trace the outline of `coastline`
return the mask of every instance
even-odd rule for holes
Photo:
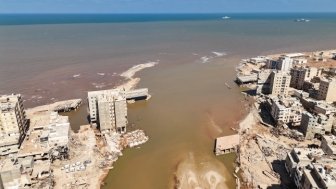
[[[93,154],[92,163],[94,166],[92,168],[88,168],[90,173],[96,172],[96,176],[86,180],[90,187],[99,189],[104,183],[104,181],[112,167],[113,163],[118,160],[118,156],[112,159],[108,158],[108,159],[100,157],[99,154],[107,152],[106,146],[103,145],[104,141],[102,136],[100,137],[95,137],[95,143],[97,143],[98,149],[97,147],[98,153],[94,150],[93,151],[89,150],[88,153]],[[125,82],[113,88],[114,89],[123,89],[127,91],[134,89],[141,80],[139,77],[135,77],[136,74],[144,69],[152,67],[158,64],[158,62],[147,62],[149,63],[140,64],[136,65],[121,73],[120,76],[125,78]],[[76,142],[72,144],[74,147],[72,154],[73,157],[71,161],[77,158],[77,162],[79,156],[85,156],[84,151],[78,150],[80,146],[91,145],[85,138],[88,136],[93,135],[93,133],[99,134],[99,131],[97,129],[93,129],[90,125],[80,125],[81,129],[76,133],[71,129],[70,133],[70,138],[78,138],[81,144],[79,147]],[[81,99],[73,99],[71,100],[60,101],[31,108],[27,109],[27,116],[30,118],[53,111],[60,107],[65,107],[69,106],[75,102],[79,102],[74,109],[68,111],[76,110],[79,105],[81,105],[82,101]],[[120,150],[119,155],[122,155],[121,151],[126,147],[119,135],[119,137],[115,140],[117,140],[120,146]],[[58,176],[54,177],[59,179],[60,183],[63,183],[63,176],[59,170],[55,171]],[[57,164],[62,164],[62,162],[58,162],[54,169],[59,169],[61,167]],[[105,165],[101,168],[97,168],[103,161]],[[60,184],[56,186],[60,187]],[[64,162],[70,161],[68,160]]]
[[[302,148],[317,142],[315,141],[302,141],[298,142],[298,140],[284,136],[276,136],[272,133],[272,129],[276,127],[272,124],[266,124],[261,116],[260,101],[261,98],[258,94],[254,95],[248,95],[245,91],[241,92],[252,101],[245,101],[245,106],[249,106],[249,113],[239,123],[240,146],[239,144],[237,171],[239,169],[242,180],[240,184],[244,188],[258,187],[265,188],[272,186],[279,186],[283,184],[290,184],[290,178],[286,170],[280,162],[286,158],[287,153],[291,151],[293,147]],[[304,65],[313,67],[324,68],[334,67],[336,65],[335,61],[326,60],[320,61],[313,60],[322,52],[329,55],[336,52],[335,48],[326,50],[319,50],[307,52],[297,52],[304,54],[307,58],[308,62]],[[247,72],[256,68],[258,66],[249,66],[244,58],[236,67],[237,76],[240,72],[244,76],[247,69]],[[265,55],[273,60],[285,54],[297,54],[292,52]],[[253,90],[256,86],[253,84],[243,84],[238,87]]]

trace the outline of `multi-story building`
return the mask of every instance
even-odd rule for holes
[[[62,116],[55,112],[45,112],[40,114],[37,116],[33,116],[30,120],[30,127],[27,133],[27,140],[23,140],[23,141],[17,154],[16,155],[17,158],[21,158],[32,157],[36,160],[40,160],[52,158],[59,159],[66,157],[68,152],[69,147],[70,129],[70,125],[68,116]]]
[[[298,99],[294,98],[280,99],[276,98],[272,98],[271,113],[271,114],[273,118],[277,123],[288,124],[292,124],[292,126],[299,126],[301,122],[301,120],[303,108],[301,104]]]
[[[293,180],[297,188],[300,188],[301,182],[303,175],[303,168],[311,164],[312,162],[318,160],[316,159],[321,159],[324,154],[324,153],[321,149],[301,148],[294,148],[288,153],[287,154],[285,161],[285,167],[289,175]]]
[[[98,108],[99,122],[98,120],[100,130],[103,132],[104,131],[109,131],[122,133],[126,132],[127,118],[127,106],[126,99],[122,96],[118,95],[116,96],[110,95],[102,94],[98,96]]]
[[[322,136],[321,145],[321,149],[328,155],[334,155],[335,157],[336,153],[336,136],[332,135],[324,135]]]
[[[272,70],[266,69],[268,70],[263,70],[258,73],[257,87],[256,92],[258,94],[268,94],[270,93],[271,79]]]
[[[277,70],[283,71],[285,72],[290,71],[290,70],[292,67],[293,63],[293,59],[287,56],[283,56],[279,58],[277,65]]]
[[[90,113],[90,118],[91,124],[99,127],[102,132],[109,131],[122,133],[126,132],[127,118],[127,112],[126,93],[122,90],[116,89],[114,90],[110,90],[96,91],[88,92],[88,97]]]
[[[333,123],[334,119],[333,114],[328,115],[318,114],[317,115],[309,113],[310,112],[303,112],[302,114],[301,125],[300,123],[301,130],[304,135],[306,139],[313,139],[317,133],[318,134],[323,135],[327,133],[331,133]]]
[[[5,155],[17,151],[19,145],[23,139],[26,131],[28,127],[28,123],[23,105],[23,101],[21,95],[17,94],[13,94],[11,95],[6,95],[0,96],[0,155]]]
[[[305,81],[309,81],[316,76],[320,76],[321,72],[320,70],[314,67],[295,67],[291,70],[290,75],[291,73],[291,79],[290,86],[294,88],[302,90]]]
[[[303,174],[300,186],[299,188],[302,189],[336,189],[336,170],[335,163],[328,164],[322,163],[312,163],[311,165],[303,170]]]
[[[271,75],[271,95],[276,96],[288,96],[289,89],[291,77],[288,73],[284,72],[277,71],[273,71]]]
[[[319,100],[324,100],[328,102],[332,102],[336,101],[336,80],[334,79],[329,79],[331,80],[325,79],[321,79],[319,88],[317,98]]]

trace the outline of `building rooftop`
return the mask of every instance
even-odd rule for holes
[[[287,57],[292,58],[307,57],[308,56],[302,53],[289,53],[291,54],[286,54],[281,56],[285,57],[283,56]]]
[[[314,163],[313,166],[317,174],[318,175],[314,175],[313,173],[313,177],[317,184],[323,187],[329,188],[333,186],[334,189],[336,186],[336,169],[335,167],[331,165],[327,165]]]
[[[292,152],[294,152],[296,157],[295,160],[295,161],[299,163],[300,162],[308,162],[312,161],[312,160],[317,158],[321,158],[324,154],[323,150],[319,148],[318,149],[308,148],[294,148]]]
[[[57,139],[64,137],[63,144],[58,140],[58,145],[62,145],[68,142],[68,135],[70,127],[69,121],[67,116],[61,116],[56,112],[42,114],[38,116],[34,116],[34,117],[31,121],[31,127],[30,127],[26,137],[22,144],[18,153],[18,157],[23,157],[31,155],[40,155],[47,154],[52,147],[48,142],[49,140],[53,139]]]
[[[227,149],[234,148],[238,145],[239,145],[239,135],[237,134],[233,135],[232,135],[220,137],[216,139],[216,149],[223,150]]]

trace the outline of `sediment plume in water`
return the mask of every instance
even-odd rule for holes
[[[201,163],[197,164],[195,160],[195,156],[193,153],[189,153],[182,161],[177,164],[174,182],[174,189],[225,189],[230,188],[226,185],[226,181],[224,176],[224,172],[225,168],[223,168],[209,161],[205,161]]]

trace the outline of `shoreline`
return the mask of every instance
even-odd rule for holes
[[[158,61],[156,62],[151,62],[140,64],[135,65],[119,75],[125,79],[123,83],[112,88],[113,89],[123,89],[127,91],[134,89],[137,86],[141,79],[139,77],[135,77],[136,74],[144,69],[153,67],[159,63]],[[39,114],[43,114],[48,112],[55,111],[60,107],[66,107],[75,102],[80,102],[77,107],[77,104],[74,109],[68,111],[76,110],[78,106],[82,105],[82,99],[73,99],[71,100],[58,101],[52,103],[34,107],[26,109],[28,118],[30,118],[34,116],[38,116]],[[87,181],[90,182],[91,187],[99,189],[105,184],[105,180],[109,173],[110,169],[114,169],[112,168],[113,163],[118,160],[118,156],[111,161],[103,161],[108,164],[104,168],[98,169],[99,175],[90,179],[98,179],[97,182],[91,181]],[[98,144],[103,142],[105,137],[101,136],[101,137],[95,139],[97,143],[99,152],[100,151],[106,151],[106,147],[101,144]],[[72,128],[70,130],[71,134],[70,137],[82,137],[85,133],[81,133],[81,128],[76,134]],[[90,130],[88,131],[93,133],[100,132],[95,129],[91,128],[91,126],[81,125],[80,127],[84,126],[85,131]],[[121,151],[126,147],[125,144],[122,144],[123,141],[119,137],[119,144],[121,148],[120,151],[120,155],[122,155]],[[75,151],[77,151],[79,147],[75,147],[75,149],[73,149],[73,153],[79,153]],[[62,161],[58,163],[62,163]],[[94,153],[96,152],[91,152]],[[68,161],[71,159],[67,160]]]
[[[316,141],[302,141],[298,142],[296,139],[283,136],[275,136],[272,132],[272,128],[275,128],[275,125],[271,125],[263,122],[260,110],[260,95],[249,95],[243,91],[244,92],[240,92],[252,100],[244,102],[245,106],[250,107],[247,114],[239,123],[239,131],[240,141],[239,150],[237,153],[239,163],[235,167],[240,170],[241,181],[240,184],[244,188],[249,188],[257,186],[264,188],[274,185],[286,184],[290,183],[290,179],[286,171],[282,168],[280,163],[276,165],[274,162],[283,160],[293,147],[304,147],[312,143],[316,143]],[[319,53],[323,52],[325,56],[330,55],[336,52],[336,49],[319,50],[307,52],[297,52],[305,55],[308,61],[306,64],[298,64],[298,66],[306,66],[324,68],[328,68],[336,66],[335,61],[328,60],[316,61],[315,59]],[[256,68],[258,64],[252,65],[248,65],[247,59],[243,59],[236,67],[237,76],[240,74],[245,75],[246,70],[250,71]],[[287,53],[281,53],[265,55],[273,60],[285,54],[296,54],[292,52]],[[253,91],[256,86],[253,84],[237,84],[241,88],[245,88]],[[321,62],[326,62],[325,64],[321,64]],[[282,183],[284,179],[286,182]]]

